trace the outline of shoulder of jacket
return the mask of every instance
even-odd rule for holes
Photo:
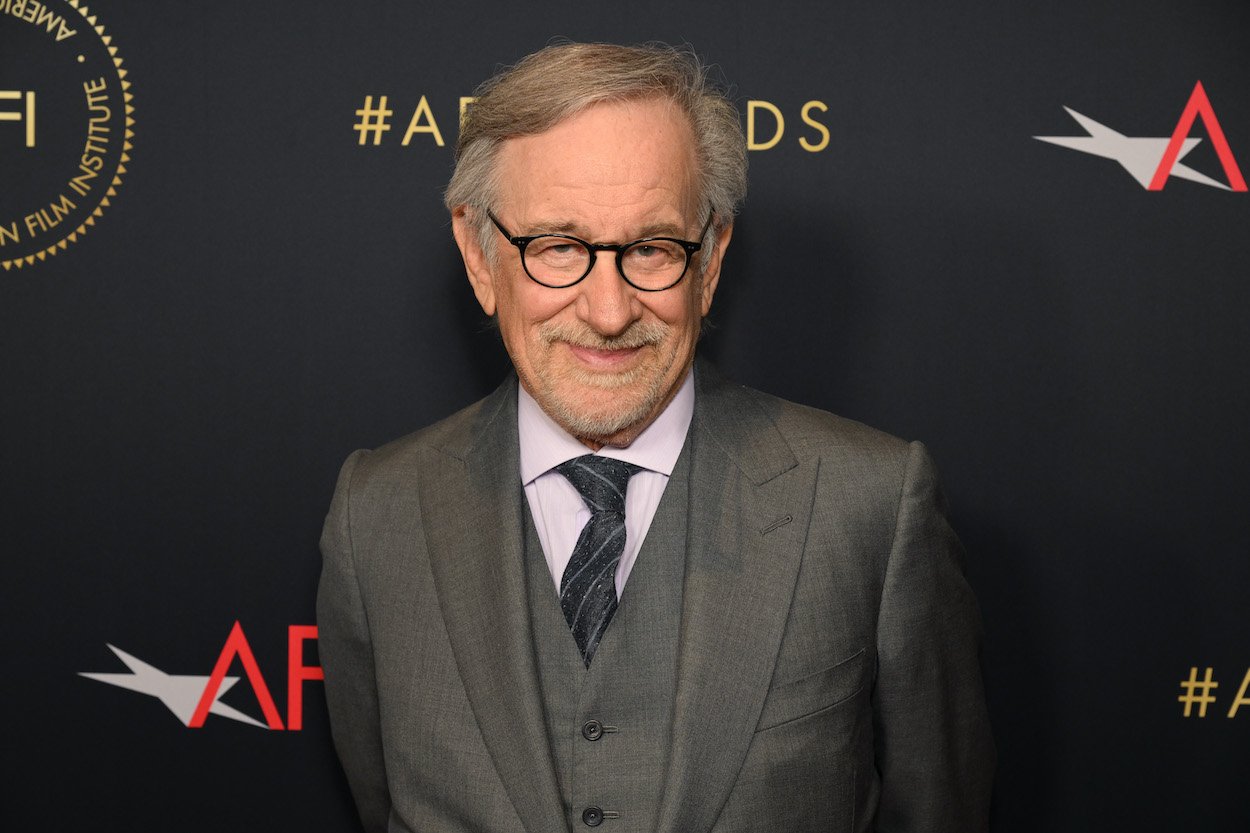
[[[754,400],[756,404],[770,419],[798,455],[835,453],[895,462],[898,467],[904,466],[909,453],[909,442],[863,423],[821,409],[786,400],[776,396],[742,386],[740,391]]]
[[[488,413],[498,396],[492,394],[436,422],[386,443],[374,449],[366,449],[356,452],[354,479],[358,482],[378,477],[387,478],[414,472],[421,457],[430,453],[446,454],[461,459],[472,445],[474,433],[479,430],[483,421],[491,417]]]

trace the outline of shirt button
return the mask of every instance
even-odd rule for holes
[[[598,826],[602,823],[604,816],[601,808],[592,805],[584,809],[582,816],[582,820],[585,825],[592,827]]]
[[[583,725],[582,730],[582,734],[585,739],[592,742],[600,739],[603,734],[603,726],[598,720],[590,720]]]

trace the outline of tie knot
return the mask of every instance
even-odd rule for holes
[[[641,470],[638,466],[622,461],[596,455],[584,455],[565,462],[554,468],[574,486],[593,513],[605,511],[624,513],[626,492],[630,476]]]

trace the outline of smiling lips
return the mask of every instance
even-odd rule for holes
[[[541,331],[541,336],[548,345],[561,345],[569,351],[574,362],[583,369],[593,372],[612,373],[621,373],[635,369],[646,348],[662,344],[669,329],[661,322],[637,321],[624,332],[614,337],[604,337],[582,324],[565,322],[546,324]]]
[[[569,350],[578,361],[592,369],[611,371],[619,371],[631,365],[638,354],[642,350],[642,346],[617,349],[601,349],[582,346],[569,342],[565,342]]]

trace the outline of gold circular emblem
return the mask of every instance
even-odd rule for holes
[[[64,249],[91,228],[116,195],[129,161],[134,127],[131,86],[118,51],[96,15],[78,0],[0,0],[0,91],[0,265],[6,270],[30,265]]]

